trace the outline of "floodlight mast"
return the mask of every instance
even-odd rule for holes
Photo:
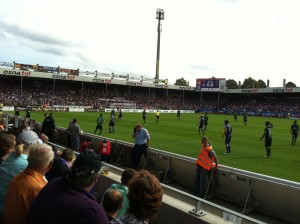
[[[164,20],[164,10],[158,8],[156,12],[156,19],[158,19],[158,26],[157,30],[158,34],[157,43],[157,49],[156,66],[156,71],[155,82],[158,82],[159,78],[159,65],[160,49],[160,37],[161,29],[161,25],[160,21],[163,20]]]

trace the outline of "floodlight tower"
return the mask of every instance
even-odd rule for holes
[[[163,20],[164,20],[164,10],[158,8],[156,12],[156,19],[158,19],[158,26],[157,30],[158,34],[157,43],[157,50],[156,67],[156,72],[155,81],[157,82],[159,78],[159,64],[160,48],[160,40],[161,26],[160,21]]]

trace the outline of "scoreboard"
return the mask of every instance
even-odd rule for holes
[[[204,78],[202,79],[196,79],[196,91],[214,92],[225,92],[226,82],[225,78]]]

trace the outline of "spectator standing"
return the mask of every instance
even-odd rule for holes
[[[141,124],[137,124],[131,137],[135,139],[135,144],[133,148],[131,156],[132,166],[133,169],[137,170],[139,167],[141,156],[144,154],[146,157],[146,149],[148,148],[150,141],[150,135],[147,129],[143,128]]]
[[[9,184],[5,201],[4,206],[3,220],[3,224],[15,224],[26,223],[26,217],[29,210],[34,200],[39,193],[42,188],[46,185],[47,181],[43,178],[47,171],[49,171],[52,165],[54,154],[51,147],[45,144],[36,144],[31,147],[28,158],[28,165],[26,169],[22,172],[18,174],[13,178]]]
[[[224,123],[225,127],[224,125],[224,132],[223,137],[225,137],[225,141],[226,151],[224,154],[228,154],[231,153],[231,146],[230,144],[232,136],[232,129],[231,125],[230,125],[228,120],[225,120]]]
[[[67,132],[71,135],[71,139],[72,147],[73,151],[78,152],[80,147],[80,137],[82,133],[82,132],[79,125],[78,126],[78,122],[76,118],[74,118],[72,124],[71,122],[68,128],[67,127]]]
[[[54,135],[56,127],[54,119],[52,113],[50,113],[50,115],[45,117],[41,131],[41,133],[46,134],[44,135],[48,136],[50,142],[53,142],[54,138]]]
[[[120,191],[113,189],[109,189],[111,190],[106,191],[103,197],[102,204],[109,221],[116,219],[118,212],[122,207],[122,205],[123,197]]]
[[[292,145],[295,145],[297,138],[297,137],[299,134],[299,125],[297,124],[297,120],[294,120],[293,124],[292,124],[290,129],[290,133],[292,136]]]
[[[271,153],[272,137],[272,132],[273,124],[271,122],[267,121],[265,123],[265,127],[264,132],[261,138],[260,139],[261,142],[265,137],[265,142],[266,156],[263,157],[267,158],[271,158]]]
[[[116,220],[111,221],[112,224],[122,223],[141,224],[148,223],[152,220],[155,219],[159,211],[162,202],[163,192],[162,186],[157,178],[146,170],[141,170],[136,173],[130,182],[128,187],[129,189],[128,195],[129,205],[127,212]]]
[[[217,157],[215,153],[212,149],[212,146],[208,143],[208,139],[205,135],[202,138],[202,144],[201,148],[200,153],[196,162],[195,184],[195,195],[199,197],[203,197],[203,187],[204,187],[207,175],[212,168],[217,170],[218,166],[218,161]]]
[[[100,141],[100,147],[99,152],[101,156],[102,160],[103,161],[109,163],[110,163],[111,159],[110,157],[111,155],[111,142],[106,140],[105,138],[101,143]]]
[[[92,151],[85,151],[77,156],[69,174],[64,177],[57,178],[48,183],[40,193],[34,202],[28,214],[28,223],[33,224],[43,223],[44,224],[50,224],[54,223],[61,224],[71,223],[90,224],[108,224],[108,219],[103,208],[94,198],[89,192],[91,191],[99,176],[99,172],[101,168],[101,157]]]
[[[71,133],[67,131],[67,146],[70,148],[72,148],[72,142],[71,137]],[[69,126],[74,124],[73,120],[75,119],[73,119],[69,124]]]
[[[117,213],[117,217],[119,217],[123,215],[126,211],[129,206],[129,202],[127,197],[128,191],[128,185],[130,181],[136,173],[137,172],[133,169],[129,168],[125,170],[124,170],[122,174],[121,180],[121,184],[113,184],[105,191],[117,190],[122,193],[123,199],[122,203],[122,207]]]

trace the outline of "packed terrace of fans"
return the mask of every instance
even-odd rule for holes
[[[21,86],[20,77],[0,77],[0,102],[7,106],[21,106],[34,105],[39,106],[43,105],[80,106],[88,106],[92,108],[110,108],[113,102],[129,102],[136,105],[136,109],[157,109],[188,110],[231,113],[234,111],[242,112],[267,113],[276,113],[274,114],[288,113],[297,115],[300,110],[300,94],[295,93],[287,94],[274,93],[270,94],[240,94],[238,98],[236,94],[223,94],[203,92],[161,89],[156,88],[133,87],[118,85],[108,85],[96,83],[86,83],[57,80],[54,84],[53,80],[29,79],[24,79]]]

